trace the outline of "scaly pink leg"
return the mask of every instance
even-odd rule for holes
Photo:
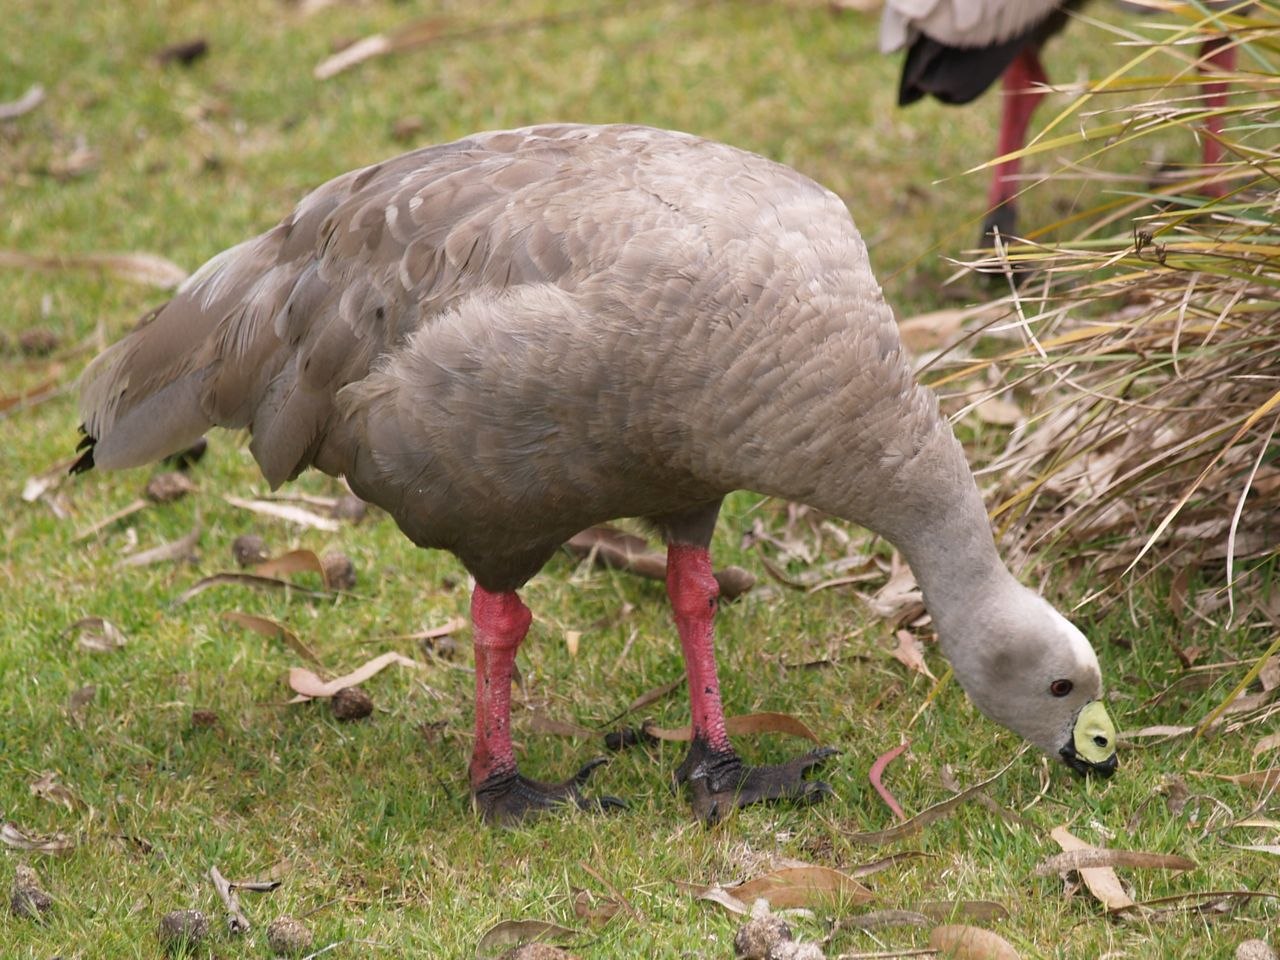
[[[715,823],[726,809],[769,800],[791,799],[816,800],[832,791],[827,784],[804,779],[805,772],[820,765],[838,752],[830,748],[821,748],[782,765],[751,768],[743,764],[732,747],[727,734],[713,648],[715,616],[719,589],[713,575],[709,552],[703,547],[671,542],[667,551],[667,589],[683,651],[689,684],[693,740],[688,754],[675,773],[676,784],[688,783],[695,813],[703,822]]]
[[[609,797],[588,801],[578,789],[603,759],[594,760],[563,784],[548,784],[530,780],[518,773],[512,745],[510,726],[511,685],[515,655],[527,632],[533,617],[515,592],[493,593],[477,585],[473,593],[471,607],[476,670],[475,741],[470,767],[470,781],[474,804],[488,822],[512,823],[566,802],[581,807],[624,807],[622,801]]]
[[[1236,48],[1227,36],[1209,38],[1201,46],[1201,72],[1207,74],[1215,70],[1230,74],[1236,67]],[[1224,122],[1222,116],[1210,116],[1204,124],[1209,135],[1203,137],[1203,163],[1206,168],[1219,164],[1224,160],[1225,153],[1218,139],[1222,132]],[[1203,84],[1205,105],[1211,109],[1221,108],[1226,104],[1228,96],[1228,84],[1222,81],[1214,81]],[[1226,190],[1223,184],[1212,183],[1205,186],[1204,192],[1212,196],[1222,196]]]
[[[1020,150],[1026,145],[1027,133],[1031,119],[1045,92],[1040,86],[1047,83],[1048,79],[1039,58],[1037,47],[1031,46],[1021,51],[1005,71],[1002,78],[1002,114],[997,155],[1002,156]],[[1020,188],[1017,178],[1021,168],[1021,159],[1010,159],[1001,163],[994,169],[988,195],[989,212],[984,227],[984,245],[990,246],[993,229],[998,226],[1003,237],[1016,231],[1016,196]]]

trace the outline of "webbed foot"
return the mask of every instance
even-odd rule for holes
[[[694,740],[689,752],[674,774],[675,785],[687,784],[695,816],[709,826],[715,824],[731,809],[756,803],[787,800],[811,804],[834,792],[824,781],[805,779],[806,772],[819,768],[840,751],[824,746],[779,765],[748,766],[731,750],[713,750],[702,740]]]
[[[627,805],[621,799],[611,796],[585,797],[580,790],[595,769],[608,761],[601,757],[588,762],[569,780],[558,784],[544,783],[527,778],[515,770],[506,773],[492,775],[472,790],[473,804],[486,822],[499,825],[514,825],[558,807],[569,805],[585,810],[608,810],[625,809]]]

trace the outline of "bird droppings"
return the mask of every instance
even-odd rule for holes
[[[808,942],[782,941],[773,946],[766,956],[765,960],[826,960],[824,952],[816,943]]]
[[[1277,954],[1266,941],[1259,939],[1250,939],[1239,944],[1235,952],[1235,960],[1277,960]]]
[[[273,953],[286,956],[300,954],[310,949],[313,943],[313,935],[307,926],[301,921],[289,915],[282,915],[271,922],[267,928],[266,934],[268,944]]]
[[[155,503],[168,503],[181,499],[196,489],[192,481],[183,473],[176,471],[171,471],[157,474],[148,481],[144,491],[147,498]]]
[[[39,877],[34,869],[24,864],[18,864],[16,869],[10,904],[11,911],[16,917],[33,920],[40,920],[53,906],[53,898],[42,888]]]
[[[266,561],[269,557],[265,542],[262,537],[254,534],[247,534],[237,537],[232,544],[232,554],[238,566],[242,568],[247,568]]]
[[[563,949],[550,944],[534,942],[519,946],[501,955],[498,960],[577,960],[576,956]]]
[[[170,911],[161,918],[158,929],[158,937],[162,946],[171,955],[180,955],[194,950],[199,947],[209,931],[208,920],[202,911],[192,909]]]
[[[752,908],[752,916],[738,931],[734,939],[735,956],[741,960],[764,960],[778,944],[793,941],[792,929],[782,918],[772,914],[769,910],[767,901],[757,900]]]
[[[366,718],[373,713],[373,702],[370,696],[358,685],[341,689],[331,697],[331,707],[334,717],[341,721],[352,721]]]
[[[324,553],[320,560],[325,584],[329,589],[340,590],[351,590],[355,588],[357,580],[354,564],[346,554],[336,551]]]

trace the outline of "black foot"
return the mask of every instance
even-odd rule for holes
[[[516,771],[490,777],[472,792],[474,805],[486,822],[501,825],[514,825],[558,807],[569,805],[585,810],[603,810],[626,809],[626,803],[620,799],[610,796],[596,798],[583,796],[580,790],[595,769],[608,761],[604,758],[596,758],[586,764],[571,779],[559,784],[550,784],[528,779]]]
[[[809,770],[819,768],[840,751],[825,746],[780,765],[749,767],[731,750],[715,751],[703,741],[695,739],[688,754],[674,774],[675,785],[688,784],[695,816],[709,826],[715,824],[731,809],[761,802],[786,800],[813,803],[834,792],[826,782],[804,779]]]

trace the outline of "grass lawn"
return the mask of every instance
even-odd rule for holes
[[[1089,843],[1190,856],[1193,872],[1122,871],[1135,901],[1208,891],[1278,892],[1275,855],[1238,846],[1277,843],[1276,802],[1254,784],[1219,779],[1276,764],[1276,753],[1251,755],[1263,726],[1125,750],[1115,779],[1087,784],[1028,752],[987,791],[1012,817],[971,802],[912,838],[875,846],[853,837],[894,823],[866,778],[872,760],[908,736],[911,746],[884,779],[910,815],[950,796],[944,768],[964,787],[994,775],[1019,749],[1014,737],[981,718],[952,683],[922,712],[933,683],[889,657],[894,635],[847,586],[806,595],[773,585],[744,536],[757,521],[781,528],[786,506],[739,493],[727,503],[715,546],[718,562],[747,566],[762,585],[720,614],[721,674],[729,713],[791,712],[843,753],[825,771],[836,795],[820,806],[751,808],[706,831],[666,785],[684,749],[673,742],[615,754],[591,787],[628,798],[630,811],[610,818],[571,813],[505,832],[480,826],[466,798],[473,678],[466,630],[453,657],[430,656],[404,636],[466,614],[467,575],[449,555],[416,551],[381,514],[328,532],[255,515],[223,500],[265,492],[243,437],[216,433],[187,498],[151,506],[82,539],[77,534],[140,497],[147,471],[82,476],[29,503],[25,483],[72,453],[77,417],[70,388],[43,404],[0,411],[0,817],[33,834],[65,833],[76,846],[59,857],[0,846],[0,890],[7,893],[19,864],[34,865],[56,905],[42,925],[0,910],[0,959],[157,957],[156,922],[170,909],[204,909],[216,930],[196,956],[269,956],[262,930],[279,913],[304,914],[326,956],[471,957],[483,931],[502,919],[547,919],[577,930],[572,952],[581,957],[732,957],[737,917],[683,893],[672,881],[733,883],[791,859],[846,871],[903,850],[925,853],[867,877],[875,904],[825,903],[792,924],[808,940],[831,935],[827,956],[922,948],[928,931],[906,925],[865,933],[837,922],[860,912],[944,900],[996,900],[1010,915],[990,924],[1025,957],[1227,957],[1248,937],[1280,938],[1280,902],[1262,897],[1213,908],[1110,918],[1095,899],[1033,869],[1057,848],[1048,831],[1063,823]],[[42,82],[48,100],[0,131],[0,250],[52,255],[135,250],[165,255],[186,269],[277,221],[306,190],[336,174],[426,142],[547,120],[634,121],[680,128],[744,146],[798,167],[844,197],[869,242],[888,297],[904,316],[978,295],[972,286],[944,287],[946,260],[976,237],[985,180],[950,176],[986,158],[997,113],[993,97],[966,111],[893,107],[896,63],[875,53],[875,19],[807,3],[356,3],[308,11],[279,1],[56,4],[13,0],[5,6],[1,103]],[[550,735],[546,719],[603,730],[639,695],[682,674],[662,587],[624,573],[585,569],[564,555],[523,591],[536,622],[522,654],[514,726],[524,772],[558,780],[603,750],[599,741]],[[1121,729],[1196,723],[1223,699],[1268,643],[1275,629],[1174,618],[1166,584],[1147,581],[1105,615],[1079,614],[1099,651]],[[121,279],[73,271],[0,270],[0,398],[74,379],[99,341],[118,337],[165,294]],[[345,551],[357,571],[356,595],[322,599],[221,585],[177,606],[174,598],[204,575],[233,569],[232,540],[259,533],[272,550]],[[336,675],[388,650],[416,658],[420,669],[393,668],[365,684],[377,707],[369,721],[338,723],[324,704],[289,705],[283,677],[300,655],[220,616],[234,610],[286,623]],[[435,15],[442,34],[487,29],[369,62],[325,82],[311,76],[336,43]],[[1080,25],[1054,46],[1064,79],[1122,62],[1099,29]],[[207,871],[215,864],[231,880],[278,877],[279,890],[240,894],[254,931],[230,938]],[[1081,184],[1064,178],[1023,206],[1026,223],[1054,220],[1083,199]],[[198,532],[197,561],[121,568],[122,555]],[[89,651],[66,628],[89,615],[117,623],[128,643],[110,652]],[[683,725],[687,706],[679,690],[619,722]],[[747,757],[776,762],[804,748],[803,741],[763,735],[742,741]],[[159,48],[201,36],[211,51],[188,68],[154,62]],[[614,896],[630,905],[604,924],[576,915],[575,903]],[[24,356],[16,338],[38,326],[60,341],[51,357]],[[1030,572],[1067,603],[1085,587],[1044,568]],[[333,497],[339,483],[307,473],[290,490]],[[1225,669],[1186,672],[1168,641],[1210,663]],[[50,771],[68,793],[32,789]],[[1188,160],[1197,148],[1172,140],[1169,153]],[[935,675],[946,667],[931,644],[924,654]],[[532,18],[541,25],[499,31],[494,25]],[[822,561],[842,552],[828,535]]]

